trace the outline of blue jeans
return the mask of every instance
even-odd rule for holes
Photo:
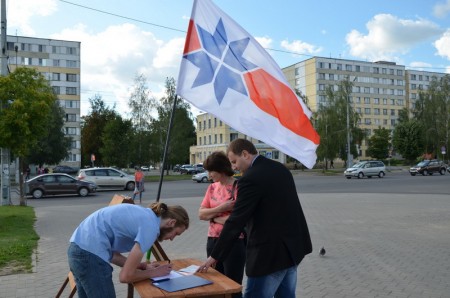
[[[115,298],[116,296],[114,286],[112,279],[112,273],[113,269],[111,265],[95,255],[82,249],[74,243],[71,243],[68,249],[68,260],[70,269],[74,276],[77,287],[78,296],[81,298]]]
[[[295,294],[297,279],[297,265],[278,271],[268,275],[257,277],[248,277],[247,282],[244,298],[295,298]]]

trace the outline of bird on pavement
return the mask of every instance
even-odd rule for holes
[[[325,256],[326,252],[327,251],[323,248],[325,247],[322,247],[319,252],[319,254],[321,257]]]

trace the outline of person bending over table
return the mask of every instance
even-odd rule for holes
[[[70,244],[68,250],[68,260],[70,269],[74,276],[79,297],[106,298],[116,297],[112,276],[113,268],[110,263],[122,267],[119,277],[121,283],[130,283],[150,278],[169,274],[172,268],[172,264],[165,264],[141,262],[144,255],[151,247],[155,241],[172,240],[177,236],[182,234],[189,226],[189,218],[185,209],[180,206],[168,206],[163,203],[154,203],[145,208],[132,204],[121,204],[105,207],[88,216],[76,229],[70,239]],[[121,254],[129,252],[128,257]]]

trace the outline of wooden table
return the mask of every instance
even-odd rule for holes
[[[197,273],[194,275],[210,280],[214,284],[173,292],[167,292],[152,285],[151,280],[146,280],[134,283],[134,287],[142,298],[152,298],[175,297],[206,297],[217,298],[221,297],[226,298],[231,298],[233,293],[241,292],[242,286],[212,268],[209,268],[207,273]],[[202,265],[201,261],[194,259],[180,259],[171,261],[174,270],[178,270],[193,265]]]

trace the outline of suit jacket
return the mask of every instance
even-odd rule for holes
[[[224,227],[211,255],[215,259],[221,261],[225,259],[233,244],[245,226],[247,230],[246,275],[252,277],[263,276],[299,264],[305,255],[312,252],[312,246],[308,227],[305,219],[291,172],[281,163],[268,159],[262,156],[258,156],[251,167],[247,170],[239,181],[237,199],[232,212]]]

